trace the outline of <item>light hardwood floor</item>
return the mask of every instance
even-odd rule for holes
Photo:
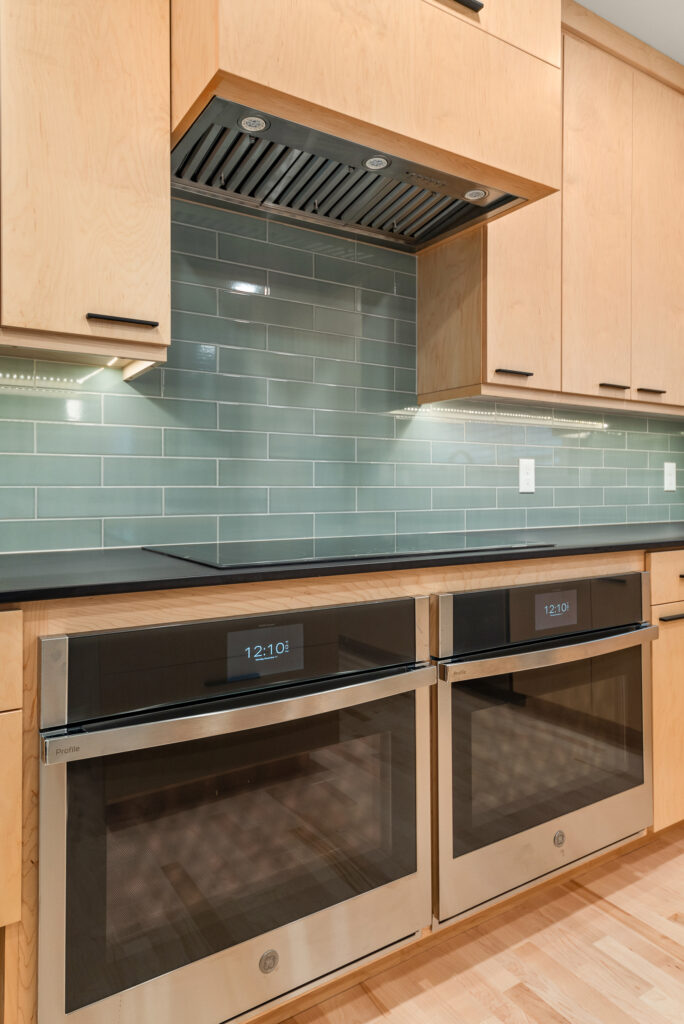
[[[495,917],[458,934],[316,1006],[289,1019],[285,1024],[682,1024],[684,1020],[684,825],[680,825],[640,848],[558,884],[545,887]]]

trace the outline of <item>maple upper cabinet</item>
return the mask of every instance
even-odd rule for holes
[[[417,384],[419,401],[424,402],[483,394],[518,397],[526,391],[559,391],[561,378],[561,197],[556,193],[494,223],[445,242],[418,255],[418,319]]]
[[[644,74],[634,72],[634,115],[632,229],[632,389],[635,398],[684,406],[684,194],[682,183],[684,163],[684,95]]]
[[[169,31],[169,0],[0,0],[1,277],[1,343],[153,359],[162,359],[170,336]],[[121,319],[89,319],[88,314]]]
[[[632,210],[632,120],[634,71],[632,67],[590,44],[568,36],[564,41],[564,88],[562,316],[562,386],[563,392],[623,399],[631,396]]]
[[[528,206],[513,217],[499,219],[486,227],[486,263],[487,279],[486,302],[486,339],[483,372],[484,380],[490,384],[504,384],[533,390],[560,391],[561,381],[561,194],[557,193]]]
[[[252,0],[172,0],[172,95],[174,142],[186,131],[213,95],[419,163],[432,169],[483,182],[529,200],[549,194],[560,186],[560,150],[561,76],[557,58],[560,36],[560,0],[491,0],[476,19],[454,0],[262,0],[255,6]]]
[[[473,11],[458,0],[421,0],[426,3],[442,7],[454,16],[482,30],[556,66],[561,66],[561,43],[559,31],[560,4],[546,0],[487,0],[480,11]]]

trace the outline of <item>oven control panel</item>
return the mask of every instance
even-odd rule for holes
[[[645,573],[634,572],[602,577],[578,579],[438,596],[439,610],[438,650],[432,650],[432,657],[456,657],[540,640],[559,638],[577,633],[624,628],[640,624],[644,618],[644,584],[648,577]]]

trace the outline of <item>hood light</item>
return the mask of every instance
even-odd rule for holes
[[[269,127],[269,123],[263,117],[256,115],[249,115],[244,117],[240,121],[240,126],[245,132],[252,133],[258,133],[263,131]]]
[[[470,190],[466,192],[464,198],[469,201],[475,202],[484,199],[489,194],[486,190],[478,188]]]
[[[366,159],[364,162],[364,166],[369,170],[374,171],[378,171],[387,168],[390,164],[390,159],[380,155],[376,155]]]

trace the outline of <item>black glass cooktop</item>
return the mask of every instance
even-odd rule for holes
[[[492,545],[490,536],[481,538],[481,544],[477,543],[477,534],[451,533],[441,534],[399,535],[259,541],[236,541],[175,545],[148,546],[143,549],[218,569],[233,569],[248,566],[306,563],[333,559],[354,561],[361,559],[383,558],[389,555],[397,557],[428,553],[461,554],[466,551],[503,552],[524,549],[551,549],[555,545],[523,541]]]

